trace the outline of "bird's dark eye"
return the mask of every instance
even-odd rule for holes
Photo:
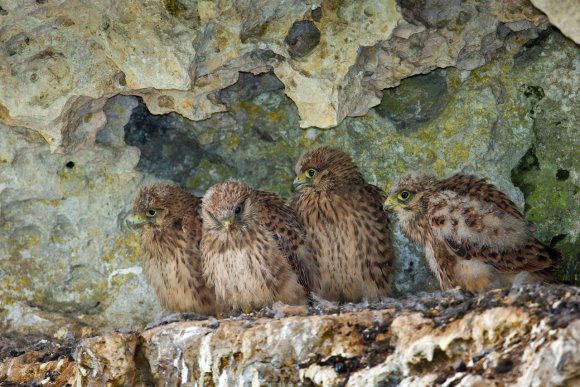
[[[241,206],[237,206],[239,207],[236,207],[234,211],[236,215],[237,214],[240,214],[242,210]]]
[[[311,168],[306,170],[305,175],[308,178],[312,178],[316,175],[317,171],[314,169]]]
[[[399,193],[399,199],[403,200],[407,200],[410,196],[410,193],[407,191],[403,191]]]
[[[158,212],[154,209],[149,209],[148,211],[147,209],[146,215],[149,217],[154,217],[157,213]]]

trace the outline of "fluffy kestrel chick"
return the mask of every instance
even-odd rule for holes
[[[382,208],[383,192],[375,186],[367,184],[355,164],[348,155],[341,150],[329,147],[322,147],[302,155],[295,168],[296,176],[293,187],[300,191],[293,201],[293,206],[312,243],[313,253],[320,267],[321,277],[321,297],[332,301],[357,302],[364,299],[374,301],[391,293],[390,277],[394,269],[394,251],[391,240],[391,232],[388,218]]]
[[[472,292],[481,292],[494,288],[510,285],[518,273],[528,272],[534,278],[546,281],[551,281],[551,271],[555,269],[561,259],[560,253],[542,243],[533,236],[533,225],[527,221],[514,203],[493,185],[478,177],[459,174],[443,180],[438,180],[424,173],[411,173],[401,177],[395,182],[384,205],[385,209],[395,212],[405,233],[417,243],[423,247],[428,264],[438,279],[442,290],[458,286]]]
[[[202,223],[200,214],[201,200],[176,186],[165,184],[158,184],[142,188],[134,201],[132,223],[142,228],[142,248],[145,259],[145,269],[149,279],[162,305],[171,312],[193,312],[206,315],[210,314],[215,315],[218,311],[215,299],[215,293],[213,287],[208,287],[202,275],[201,260],[199,245],[201,239]]]
[[[203,198],[202,210],[203,222],[203,234],[201,246],[205,279],[214,286],[218,299],[235,309],[241,309],[246,312],[280,301],[290,304],[304,304],[310,291],[317,289],[318,268],[310,255],[310,248],[300,224],[291,208],[285,205],[280,197],[272,193],[254,190],[244,183],[236,181],[228,181],[214,186],[208,190]]]

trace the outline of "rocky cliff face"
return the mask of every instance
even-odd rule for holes
[[[116,329],[139,329],[163,313],[143,274],[138,237],[123,227],[136,188],[147,179],[172,180],[200,195],[210,184],[235,176],[253,185],[290,197],[294,163],[302,152],[322,144],[337,145],[351,153],[370,182],[386,188],[398,174],[413,169],[425,169],[442,176],[458,171],[481,174],[509,194],[538,226],[538,238],[564,252],[566,259],[559,278],[580,284],[578,117],[580,113],[580,51],[578,47],[578,7],[572,0],[564,14],[557,2],[528,0],[432,2],[410,1],[242,1],[64,1],[4,0],[0,7],[0,329],[7,334],[46,335],[65,342]],[[401,295],[437,289],[416,248],[396,230],[400,260],[395,284]]]
[[[390,300],[374,305],[344,305],[340,307],[329,305],[315,309],[275,305],[272,310],[225,320],[183,321],[161,326],[139,333],[115,333],[83,340],[74,351],[66,342],[48,343],[23,355],[15,349],[0,365],[0,379],[21,383],[29,382],[80,385],[140,386],[161,385],[252,385],[363,386],[375,385],[424,386],[443,385],[466,386],[536,386],[577,385],[580,381],[580,294],[577,289],[561,287],[531,287],[510,292],[496,291],[477,298],[454,292],[427,294],[402,300]],[[13,348],[23,344],[12,342]]]

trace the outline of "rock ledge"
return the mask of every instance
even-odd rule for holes
[[[563,286],[551,287],[537,286],[495,291],[476,297],[457,292],[426,294],[400,300],[389,299],[374,305],[328,305],[316,308],[278,306],[252,315],[244,315],[223,320],[181,321],[159,326],[137,333],[113,333],[80,341],[73,357],[54,348],[22,354],[13,350],[0,365],[0,381],[20,383],[49,383],[80,385],[201,385],[259,384],[292,385],[433,385],[476,386],[523,385],[528,386],[573,384],[580,382],[580,288]]]

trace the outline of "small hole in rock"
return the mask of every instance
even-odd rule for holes
[[[556,179],[560,181],[564,181],[568,179],[570,174],[568,170],[560,169],[558,169],[556,175]]]
[[[75,164],[73,161],[68,161],[70,162],[67,162],[65,166],[70,169],[74,168]]]

